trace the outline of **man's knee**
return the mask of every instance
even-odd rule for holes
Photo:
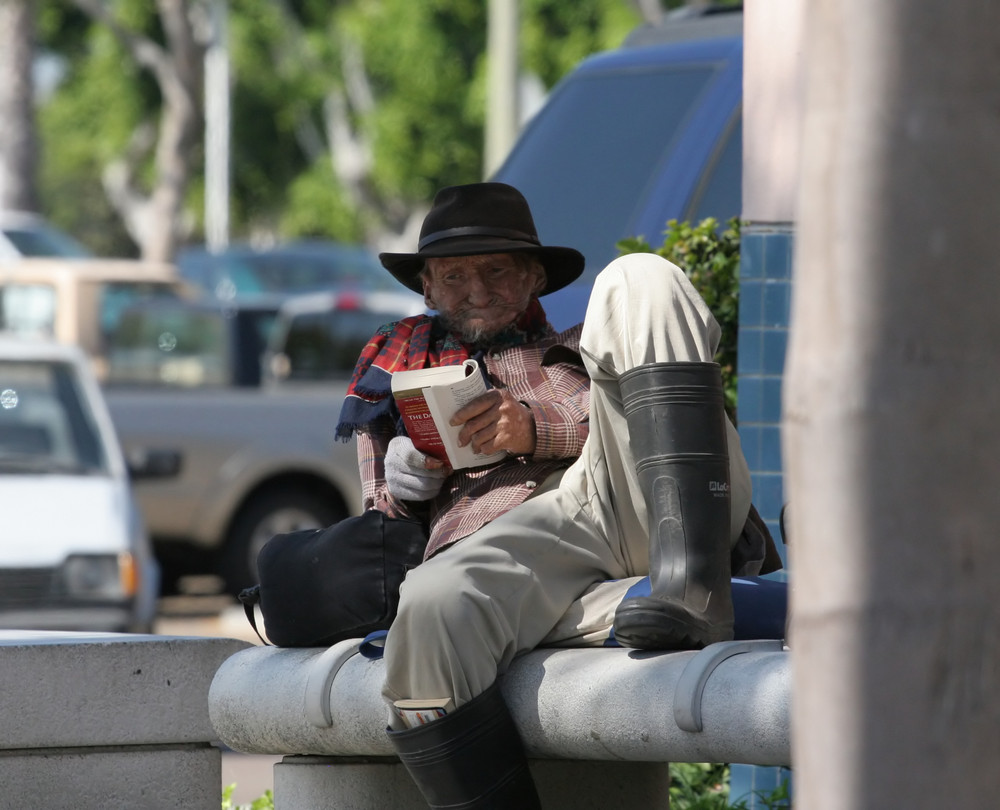
[[[409,572],[400,591],[400,600],[395,623],[421,629],[421,633],[438,633],[442,638],[449,635],[449,628],[467,626],[475,608],[475,598],[463,584],[460,577],[451,576],[451,570],[446,566],[425,564]]]
[[[648,298],[649,291],[654,287],[669,287],[676,284],[684,285],[687,279],[681,268],[659,255],[651,253],[633,253],[618,257],[608,264],[598,275],[595,281],[594,290],[612,287],[620,287],[641,298]]]

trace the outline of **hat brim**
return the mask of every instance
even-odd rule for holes
[[[429,246],[417,254],[389,253],[379,253],[379,259],[383,266],[402,284],[413,291],[423,294],[423,287],[419,276],[426,259],[506,253],[531,253],[540,260],[546,272],[547,284],[539,295],[545,295],[561,289],[579,278],[585,268],[585,257],[572,247],[542,246],[526,242],[521,243],[504,238],[493,239],[480,237],[472,245],[468,239],[442,240]]]

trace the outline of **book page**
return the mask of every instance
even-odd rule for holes
[[[459,447],[457,438],[462,428],[449,426],[450,418],[464,406],[486,392],[486,384],[475,361],[469,360],[465,365],[472,364],[469,375],[457,382],[443,386],[435,386],[425,390],[429,409],[439,427],[452,469],[458,469],[495,463],[504,459],[506,455],[503,451],[487,455],[475,453],[470,445]]]
[[[394,706],[398,715],[409,728],[427,724],[447,715],[455,709],[454,702],[451,698],[442,698],[425,700],[415,699],[407,699],[395,701]]]
[[[450,426],[450,419],[462,407],[486,392],[486,384],[475,360],[469,359],[460,365],[401,371],[393,374],[391,385],[392,392],[414,446],[422,452],[448,462],[455,469],[485,465],[503,460],[507,454],[500,452],[487,455],[475,453],[470,446],[459,447],[457,438],[462,428]]]
[[[461,364],[400,371],[393,372],[391,380],[391,388],[393,392],[414,388],[422,388],[439,384],[446,384],[462,380],[470,373],[470,362],[473,368],[477,368],[474,360],[467,360]]]

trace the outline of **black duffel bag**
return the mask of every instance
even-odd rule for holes
[[[330,646],[342,640],[363,637],[374,631],[387,629],[395,617],[399,599],[399,588],[408,570],[420,564],[427,541],[427,533],[421,522],[386,517],[381,511],[370,510],[359,516],[347,518],[325,529],[303,530],[277,535],[267,542],[258,554],[258,584],[238,594],[251,624],[257,632],[254,605],[259,606],[269,642],[280,647],[307,647]]]

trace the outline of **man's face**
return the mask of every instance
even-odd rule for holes
[[[545,282],[544,270],[535,262],[519,262],[512,254],[490,254],[486,255],[427,259],[423,282],[425,301],[428,307],[437,311],[450,329],[458,333],[466,342],[475,343],[490,339],[515,322],[527,308],[535,294],[541,291]]]

